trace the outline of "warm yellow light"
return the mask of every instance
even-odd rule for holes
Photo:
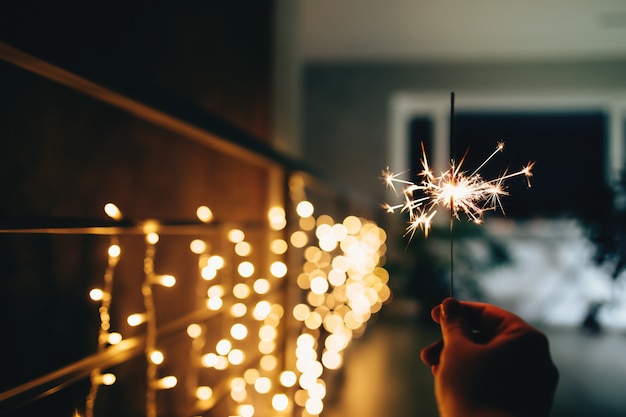
[[[304,232],[299,230],[291,234],[290,239],[290,243],[296,248],[302,248],[306,246],[308,242],[308,235]]]
[[[324,223],[318,225],[315,231],[315,236],[320,240],[324,238],[330,237],[331,238],[333,237],[333,233],[331,224],[324,224]]]
[[[331,269],[329,273],[328,274],[328,280],[331,285],[335,287],[341,286],[341,285],[345,284],[346,280],[347,277],[345,272],[341,270],[337,269]]]
[[[331,252],[335,250],[337,247],[337,241],[334,237],[333,235],[325,235],[325,236],[319,239],[319,247],[323,250],[327,252]]]
[[[200,386],[196,388],[196,397],[201,400],[205,401],[210,399],[211,398],[213,394],[213,390],[208,386]]]
[[[208,266],[206,266],[201,269],[201,276],[204,280],[209,281],[214,279],[217,275],[217,270]]]
[[[116,332],[111,332],[108,336],[107,340],[109,344],[114,345],[119,344],[122,340],[122,336],[120,333]]]
[[[242,417],[252,417],[254,414],[255,410],[253,405],[247,404],[243,404],[238,407],[238,412],[241,416]]]
[[[279,394],[275,394],[272,398],[272,406],[275,411],[284,411],[288,408],[289,404],[289,400],[287,396],[287,395],[280,393]]]
[[[266,341],[270,341],[275,339],[277,335],[277,331],[275,327],[268,325],[264,325],[260,327],[259,332],[259,336],[260,340]]]
[[[102,290],[98,288],[95,288],[91,290],[90,289],[89,296],[93,301],[100,301],[104,298],[103,297],[104,294]]]
[[[239,349],[232,349],[228,354],[228,360],[231,364],[236,365],[243,363],[245,356],[243,351]]]
[[[219,285],[214,285],[208,288],[207,292],[207,296],[210,297],[223,297],[224,293],[224,288],[223,286],[218,284]]]
[[[193,323],[192,323],[186,329],[188,336],[194,339],[200,337],[202,334],[202,328],[199,324]]]
[[[127,322],[130,326],[135,327],[145,322],[146,318],[145,314],[143,313],[136,313],[129,315],[127,318]]]
[[[307,390],[308,390],[314,386],[317,381],[317,377],[314,375],[310,373],[305,372],[300,375],[299,380],[299,382],[298,380],[300,387],[301,387]]]
[[[231,327],[230,332],[231,336],[236,340],[241,340],[245,339],[248,333],[248,329],[244,324],[240,323],[236,323]]]
[[[314,246],[310,246],[305,249],[304,254],[305,259],[309,262],[316,263],[318,263],[321,259],[323,254],[321,250],[318,248]]]
[[[249,286],[245,284],[241,283],[239,283],[234,285],[232,290],[235,297],[239,299],[243,299],[247,298],[250,294],[251,291]]]
[[[190,242],[190,249],[192,253],[197,254],[201,254],[205,252],[207,248],[207,246],[206,242],[200,239],[195,239]]]
[[[325,277],[321,276],[317,276],[313,278],[312,279],[310,283],[310,288],[313,293],[318,294],[324,294],[328,290],[329,286],[328,282]]]
[[[280,375],[280,383],[285,387],[290,387],[294,386],[297,381],[297,377],[296,374],[292,371],[283,371]]]
[[[225,263],[223,257],[222,257],[218,255],[212,255],[214,256],[210,256],[207,262],[207,266],[215,270],[218,270],[223,268]]]
[[[307,295],[307,302],[311,305],[316,307],[321,306],[323,305],[326,299],[326,295],[324,294],[318,294],[311,292],[310,291]]]
[[[112,385],[114,384],[116,380],[116,376],[112,373],[105,373],[107,374],[103,374],[100,376],[100,380],[101,384],[108,386]]]
[[[176,283],[176,278],[172,275],[167,274],[165,275],[156,275],[154,278],[153,283],[164,286],[169,288],[173,287]]]
[[[305,390],[300,389],[299,391],[298,389],[294,395],[294,401],[298,406],[303,407],[304,407],[309,397],[307,391]]]
[[[258,370],[254,368],[249,368],[244,372],[243,376],[247,384],[253,385],[256,380],[256,379],[260,377],[260,374]]]
[[[317,227],[318,226],[323,225],[327,225],[331,226],[332,225],[336,222],[334,220],[330,215],[322,214],[324,215],[320,215],[316,220]]]
[[[305,218],[300,218],[298,223],[300,228],[305,231],[310,231],[314,229],[316,225],[316,221],[314,217],[309,217]]]
[[[209,310],[216,311],[221,309],[223,305],[223,301],[221,297],[211,297],[207,299],[206,304],[206,305]]]
[[[228,240],[233,243],[236,243],[241,242],[245,239],[245,235],[243,231],[238,229],[233,229],[228,232]]]
[[[271,382],[269,378],[267,377],[258,377],[254,383],[254,387],[257,392],[263,394],[268,393],[271,389]]]
[[[170,389],[176,386],[177,384],[177,378],[174,376],[167,376],[160,379],[156,382],[155,387],[161,389]]]
[[[326,395],[326,387],[319,379],[318,382],[311,387],[308,391],[311,398],[322,400]]]
[[[312,348],[315,346],[316,342],[315,338],[309,333],[304,333],[297,337],[297,346],[300,347],[308,348]]]
[[[310,275],[307,273],[300,273],[296,279],[297,286],[302,289],[306,290],[310,289]]]
[[[245,316],[247,312],[247,306],[243,303],[236,303],[231,306],[231,307],[230,311],[232,316],[238,318]]]
[[[206,206],[199,206],[196,211],[196,214],[199,220],[205,223],[209,223],[213,218],[213,214],[210,208]]]
[[[244,378],[240,377],[234,377],[230,382],[230,389],[238,391],[243,390],[246,388],[246,382]]]
[[[246,400],[247,396],[247,391],[245,388],[239,390],[231,389],[230,395],[233,400],[239,403],[240,403]]]
[[[323,410],[323,403],[321,400],[317,399],[309,398],[306,402],[305,407],[305,409],[309,414],[314,415],[320,415]]]
[[[280,255],[285,253],[288,249],[288,245],[286,241],[282,239],[276,239],[271,242],[270,246],[270,250],[275,254],[276,254]]]
[[[277,366],[278,361],[276,357],[272,355],[264,355],[260,360],[259,364],[261,368],[262,369],[266,371],[270,371],[274,370]]]
[[[239,264],[237,269],[240,276],[247,278],[253,275],[254,273],[254,266],[251,262],[245,261]]]
[[[217,364],[218,358],[218,356],[214,353],[209,353],[202,356],[201,361],[203,366],[208,368],[213,367]]]
[[[284,313],[284,309],[281,304],[276,303],[271,305],[271,309],[270,316],[271,316],[279,320],[283,317]]]
[[[338,327],[334,332],[327,337],[325,341],[325,347],[329,350],[341,351],[347,348],[351,340],[353,333],[351,330],[345,327]],[[335,314],[335,316],[339,316],[339,314]]]
[[[260,353],[267,355],[267,354],[271,354],[276,348],[276,343],[272,340],[261,340],[258,344],[257,348]]]
[[[145,238],[148,243],[154,245],[159,242],[160,238],[158,234],[154,232],[150,232],[152,233],[148,233]]]
[[[164,356],[162,352],[157,350],[155,350],[150,353],[150,361],[154,364],[158,365],[163,363],[164,359]]]
[[[223,370],[227,368],[229,364],[229,363],[226,357],[224,356],[217,356],[216,364],[214,366],[215,369],[219,370]]]
[[[273,276],[277,278],[281,278],[285,276],[287,273],[287,267],[285,263],[278,261],[276,261],[271,264],[270,268],[270,272]]]
[[[339,352],[332,350],[326,350],[322,355],[322,364],[328,369],[332,370],[339,369],[342,365],[343,361],[342,356]]]
[[[119,257],[121,253],[121,249],[119,245],[113,244],[114,245],[110,245],[108,249],[108,255],[113,258],[117,258]]]
[[[354,235],[355,235],[360,231],[361,227],[361,221],[358,217],[354,216],[347,216],[342,222],[349,234]]]
[[[268,216],[270,227],[275,230],[282,230],[286,225],[286,221],[285,212],[282,207],[274,207],[269,210]]]
[[[250,255],[252,250],[251,246],[248,242],[242,241],[243,242],[238,242],[235,246],[234,250],[237,255],[243,257],[248,256]]]
[[[152,233],[156,234],[157,233],[160,225],[158,221],[156,220],[145,220],[141,225],[142,232],[147,235]],[[157,235],[155,240],[154,241],[150,241],[150,243],[156,244],[158,241],[158,235]]]
[[[306,369],[306,373],[313,376],[313,377],[318,378],[322,375],[323,371],[323,367],[322,363],[316,360],[314,360],[309,363]]]
[[[230,351],[232,347],[232,343],[229,340],[225,339],[221,339],[216,345],[216,352],[221,355],[226,355]]]
[[[324,316],[323,321],[323,325],[326,330],[333,333],[342,329],[344,324],[343,317],[336,313],[331,313]],[[329,335],[326,340],[331,336],[333,336]]]
[[[113,203],[109,203],[111,202],[105,204],[104,209],[105,214],[111,218],[115,220],[119,220],[122,218],[122,214],[119,208]]]
[[[332,261],[332,267],[338,271],[347,272],[350,267],[350,263],[349,259],[345,256],[340,255],[335,257],[334,257]]]
[[[312,216],[314,212],[314,207],[312,203],[308,201],[302,201],[297,204],[296,209],[297,214],[302,218],[306,218]]]
[[[305,326],[310,329],[316,329],[320,327],[322,323],[322,318],[319,313],[313,311],[308,314],[307,317],[304,322]]]
[[[363,324],[363,320],[362,317],[352,311],[348,311],[344,316],[344,320],[346,327],[353,330],[357,329]]]
[[[270,286],[269,281],[263,278],[256,279],[253,285],[254,292],[261,295],[269,292]]]
[[[257,303],[253,311],[253,316],[255,319],[260,321],[263,320],[270,314],[271,310],[271,305],[268,301],[262,300]]]
[[[335,240],[339,242],[343,240],[347,237],[348,233],[347,228],[342,224],[339,223],[332,226],[332,232],[335,239]]]

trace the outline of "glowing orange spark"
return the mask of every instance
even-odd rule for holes
[[[394,213],[397,209],[409,212],[409,221],[405,232],[412,238],[418,228],[422,230],[427,238],[431,226],[431,222],[436,212],[435,207],[443,206],[450,210],[453,216],[458,219],[458,213],[463,212],[469,219],[478,224],[482,223],[484,211],[500,209],[504,213],[500,197],[508,195],[504,183],[506,179],[522,175],[526,176],[529,188],[534,162],[530,162],[520,170],[509,175],[506,170],[503,175],[492,180],[484,181],[479,172],[497,153],[503,151],[504,142],[498,142],[495,151],[488,157],[469,175],[461,170],[465,155],[457,166],[452,160],[449,170],[436,177],[432,172],[428,164],[426,153],[422,142],[422,157],[420,161],[423,169],[419,175],[421,182],[417,183],[397,178],[404,173],[394,174],[387,169],[382,172],[382,178],[389,188],[393,189],[397,196],[395,184],[403,184],[402,194],[405,202],[394,205],[384,204],[383,208],[389,213]]]

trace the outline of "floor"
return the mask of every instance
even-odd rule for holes
[[[321,417],[437,417],[437,412],[434,400],[430,370],[419,361],[419,350],[438,337],[438,328],[406,318],[391,317],[379,319],[372,323],[363,337],[354,341],[345,358],[345,364],[340,373],[331,375],[325,409]],[[543,329],[550,339],[552,355],[560,371],[560,380],[551,417],[625,417],[626,411],[626,333],[615,333],[592,335],[583,333],[576,328],[558,329]]]

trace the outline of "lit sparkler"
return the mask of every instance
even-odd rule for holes
[[[397,195],[396,185],[402,187],[403,202],[395,205],[386,204],[382,205],[388,213],[393,213],[397,210],[409,212],[409,222],[405,233],[412,238],[417,230],[421,229],[427,238],[430,229],[432,220],[437,212],[436,207],[443,206],[450,211],[452,218],[459,219],[459,213],[464,213],[473,223],[482,224],[484,212],[499,209],[504,213],[500,198],[508,194],[504,182],[509,178],[525,175],[529,188],[534,162],[530,162],[517,172],[511,173],[506,172],[493,180],[484,180],[479,171],[498,153],[504,150],[504,142],[498,142],[495,150],[483,162],[480,166],[470,173],[461,170],[465,156],[461,160],[457,166],[452,159],[449,169],[438,176],[434,175],[429,165],[423,143],[422,144],[422,171],[418,176],[422,181],[414,182],[399,178],[404,172],[395,175],[387,169],[383,171],[382,178],[387,185]]]

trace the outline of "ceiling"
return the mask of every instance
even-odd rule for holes
[[[300,0],[301,24],[300,40],[303,59],[309,61],[383,60],[444,61],[578,59],[607,59],[626,58],[626,1],[621,0],[338,0]]]

